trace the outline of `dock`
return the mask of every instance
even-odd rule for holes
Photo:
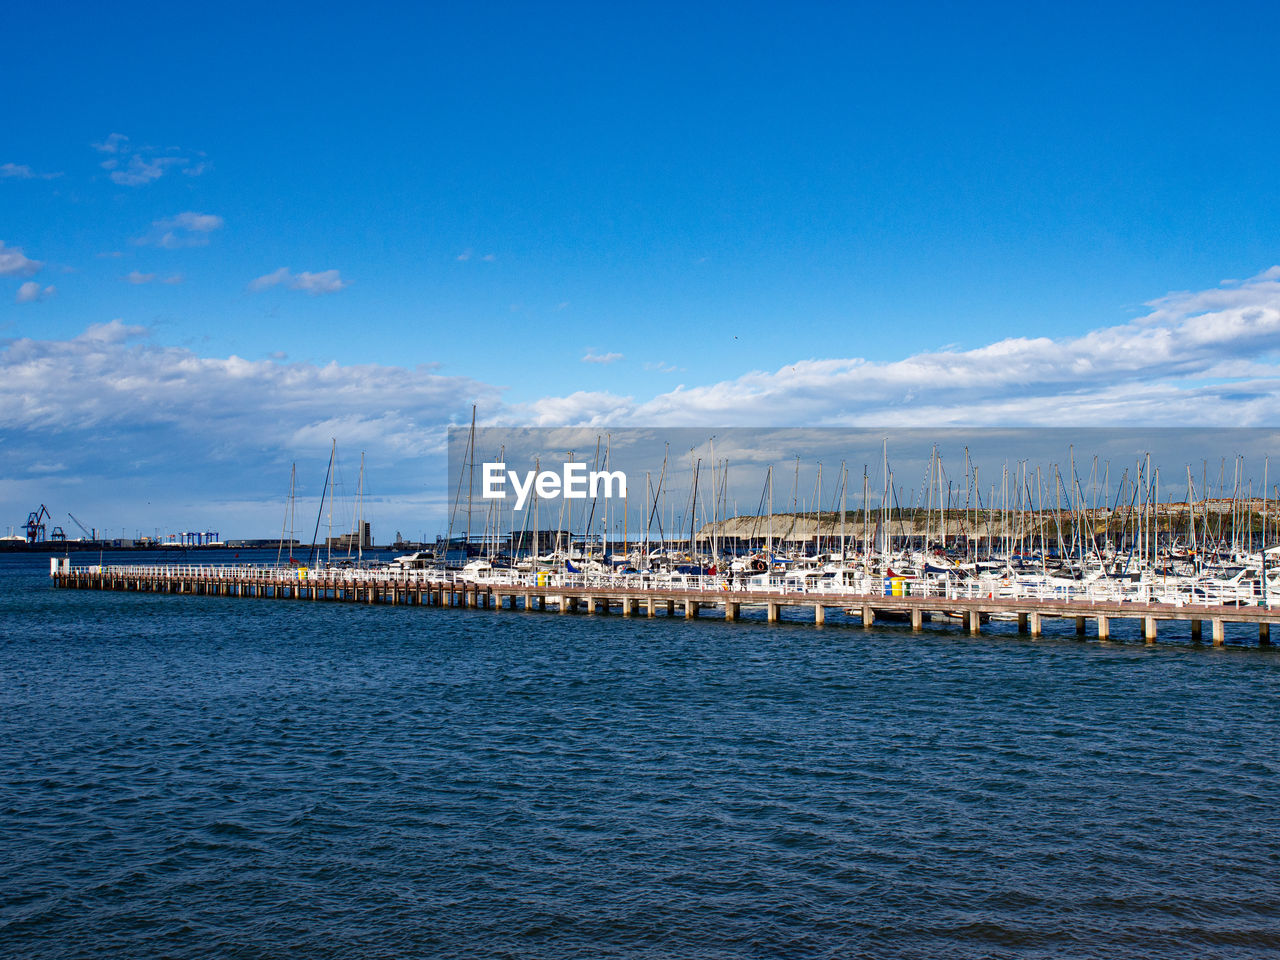
[[[1073,622],[1076,635],[1110,639],[1113,621],[1136,621],[1145,642],[1154,644],[1165,627],[1201,643],[1206,623],[1214,646],[1225,644],[1226,624],[1243,624],[1256,629],[1259,646],[1270,646],[1271,624],[1280,622],[1280,611],[1266,602],[1247,603],[1218,596],[1166,598],[1154,592],[1136,598],[1121,598],[1100,589],[1006,596],[982,582],[922,582],[911,595],[883,595],[869,591],[793,589],[779,578],[765,588],[746,589],[729,577],[682,577],[677,585],[655,577],[503,572],[481,578],[444,570],[318,569],[232,565],[106,565],[73,567],[67,558],[52,558],[51,577],[56,588],[227,598],[529,611],[695,619],[707,612],[732,623],[748,609],[762,612],[767,622],[804,620],[823,626],[830,610],[842,611],[866,628],[880,621],[901,623],[918,632],[929,619],[943,619],[976,636],[992,620],[1016,622],[1019,633],[1040,637],[1048,620]]]

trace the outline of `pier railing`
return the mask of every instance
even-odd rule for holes
[[[286,567],[233,564],[126,564],[69,568],[66,573],[80,572],[112,578],[157,578],[213,582],[271,584],[386,584],[545,591],[561,588],[638,595],[655,592],[715,595],[733,594],[737,601],[766,603],[775,598],[812,598],[812,602],[834,605],[860,603],[872,598],[902,597],[951,600],[1042,601],[1083,604],[1109,603],[1161,604],[1179,607],[1272,606],[1272,591],[1265,595],[1257,581],[1235,582],[1208,579],[1158,578],[1136,581],[1108,578],[1075,581],[1049,578],[984,577],[970,580],[951,577],[919,578],[861,576],[848,579],[756,575],[628,574],[500,571],[478,573],[437,569],[401,570],[382,568]]]

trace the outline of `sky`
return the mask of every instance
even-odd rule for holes
[[[269,536],[278,530],[295,461],[300,496],[317,498],[335,439],[345,488],[354,489],[362,451],[375,537],[434,535],[444,528],[445,427],[471,419],[502,426],[891,426],[1275,424],[1280,323],[1280,136],[1271,44],[1280,14],[1272,5],[823,4],[225,5],[215,11],[140,3],[126,9],[56,4],[7,10],[8,48],[0,69],[9,100],[0,171],[0,527],[19,526],[36,507],[128,534],[214,528],[226,536]]]

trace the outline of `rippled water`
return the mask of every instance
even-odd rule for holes
[[[1264,649],[1044,639],[832,625],[696,622],[53,591],[44,558],[0,557],[0,954],[11,956],[606,957],[1230,957],[1280,955],[1280,750],[1276,742],[1280,655]]]

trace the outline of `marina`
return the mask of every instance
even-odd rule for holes
[[[7,8],[13,100],[3,156],[0,551],[0,959],[401,960],[1280,960],[1280,462],[1280,225],[1270,4],[1229,9],[875,4],[398,4],[202,7]]]

